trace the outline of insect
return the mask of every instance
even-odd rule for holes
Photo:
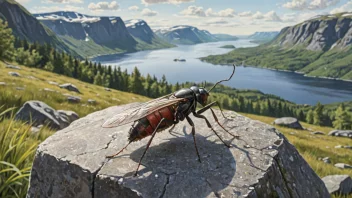
[[[132,143],[140,140],[148,136],[151,136],[143,153],[140,159],[136,170],[134,176],[136,176],[140,166],[141,162],[157,132],[160,132],[168,128],[172,127],[169,131],[170,133],[179,121],[187,120],[192,127],[192,134],[196,152],[199,163],[201,161],[196,142],[195,133],[195,125],[189,116],[191,113],[197,118],[204,119],[207,125],[226,146],[230,147],[219,135],[214,129],[206,117],[201,114],[210,109],[215,120],[222,129],[235,138],[239,138],[240,137],[232,134],[221,125],[215,113],[211,107],[216,105],[219,106],[223,117],[225,117],[218,102],[213,102],[207,105],[207,100],[210,92],[221,82],[228,81],[232,78],[235,72],[236,65],[234,63],[233,68],[233,72],[229,78],[218,82],[208,91],[203,87],[193,86],[189,88],[183,88],[173,93],[138,105],[129,109],[127,109],[108,120],[101,126],[105,128],[111,128],[116,127],[130,123],[133,123],[129,131],[128,144],[117,153],[110,156],[105,156],[108,158],[112,158],[118,155]],[[204,107],[197,111],[196,111],[197,103],[199,103]]]

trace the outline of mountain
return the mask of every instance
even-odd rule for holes
[[[69,48],[55,35],[55,33],[43,25],[31,14],[22,6],[13,0],[0,0],[0,16],[3,20],[7,21],[8,25],[12,30],[14,35],[19,38],[23,40],[27,40],[30,42],[37,42],[42,44],[46,43],[50,43],[51,45],[55,46],[59,49],[69,52]]]
[[[152,45],[151,48],[154,46],[156,47],[160,46],[160,47],[164,46],[165,47],[170,47],[174,45],[172,45],[158,37],[144,20],[136,19],[132,19],[134,20],[128,20],[124,21],[126,25],[128,32],[138,41],[142,43],[144,43],[144,45]]]
[[[239,38],[235,36],[226,34],[212,34],[220,41],[231,41],[238,40]]]
[[[280,33],[277,31],[273,31],[269,32],[256,32],[253,34],[249,36],[248,35],[248,39],[250,39],[255,42],[264,42],[262,43],[267,42],[272,40]]]
[[[67,45],[83,57],[90,56],[95,56],[103,54],[108,54],[126,52],[131,52],[139,50],[154,49],[169,47],[173,46],[163,41],[157,42],[151,38],[155,35],[150,35],[149,26],[144,21],[144,29],[140,28],[132,33],[120,17],[102,17],[85,15],[75,12],[54,12],[52,13],[47,13],[35,14],[34,16],[58,35]],[[142,39],[146,39],[150,39],[147,43]]]
[[[225,64],[233,62],[244,61],[250,65],[281,70],[293,71],[304,74],[308,76],[330,78],[335,79],[352,80],[352,12],[346,12],[332,15],[325,15],[317,16],[302,23],[282,29],[275,39],[265,44],[252,48],[248,48],[236,49],[227,54],[202,58],[202,60],[217,64]]]
[[[196,44],[209,42],[213,42],[225,40],[233,40],[235,36],[220,34],[214,35],[209,32],[210,31],[203,30],[199,30],[198,28],[191,26],[173,26],[175,27],[159,29],[155,30],[155,32],[158,36],[162,38],[168,42],[175,44],[189,44],[187,45]]]

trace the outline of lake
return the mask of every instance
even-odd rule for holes
[[[215,82],[228,77],[232,71],[232,67],[224,66],[218,66],[200,61],[198,58],[210,55],[223,54],[232,50],[219,47],[226,45],[233,45],[237,47],[252,47],[258,44],[250,43],[249,40],[242,39],[235,41],[217,42],[192,45],[181,45],[175,48],[150,51],[143,51],[129,54],[109,55],[97,57],[92,61],[98,61],[105,65],[120,66],[124,71],[125,67],[130,73],[136,65],[143,75],[149,74],[154,75],[160,79],[164,73],[169,82],[173,83],[190,81],[197,82],[202,82],[205,80],[208,82]],[[305,77],[303,75],[290,72],[283,72],[251,67],[237,67],[236,72],[233,78],[230,82],[226,82],[223,84],[239,89],[256,89],[265,93],[277,95],[287,100],[300,104],[306,104],[315,105],[318,101],[324,104],[336,102],[348,101],[352,100],[352,83],[348,82],[324,79]],[[173,62],[175,58],[186,59],[186,62]]]

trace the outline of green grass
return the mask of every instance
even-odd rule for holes
[[[82,117],[88,114],[111,106],[124,104],[134,102],[141,102],[149,100],[147,97],[115,90],[107,91],[103,87],[90,84],[71,78],[38,69],[21,66],[21,70],[10,69],[5,67],[4,63],[0,62],[0,82],[6,82],[7,86],[1,86],[0,91],[0,106],[4,104],[6,108],[13,107],[21,107],[27,100],[39,100],[44,102],[55,109],[70,110],[74,111]],[[67,83],[73,83],[81,92],[81,94],[62,89],[58,86],[49,84],[48,81],[54,81],[60,84]],[[63,94],[69,94],[75,96],[81,97],[81,102],[78,104],[73,104],[68,102]],[[7,74],[11,71],[17,72],[21,74],[21,77],[14,77]],[[96,101],[96,104],[89,104],[87,99],[92,99]],[[54,90],[55,92],[42,91],[45,87]],[[23,87],[25,90],[17,90],[16,87]],[[27,78],[30,76],[37,78],[35,79]]]
[[[25,197],[26,195],[29,182],[29,177],[33,159],[37,146],[48,137],[54,133],[54,132],[44,126],[39,132],[33,134],[30,130],[30,126],[14,120],[13,117],[3,119],[5,114],[9,112],[14,113],[13,109],[9,109],[0,113],[0,119],[2,120],[0,124],[0,197]]]
[[[296,147],[299,152],[319,176],[322,177],[329,175],[338,174],[344,174],[352,176],[352,169],[344,169],[344,170],[334,167],[334,164],[339,163],[343,163],[352,164],[352,151],[348,149],[336,149],[335,146],[340,145],[351,145],[351,139],[347,138],[335,137],[327,135],[333,128],[325,127],[321,127],[301,122],[304,128],[311,129],[314,131],[320,131],[326,134],[326,135],[314,135],[310,134],[310,131],[304,130],[296,130],[278,126],[275,126],[279,131],[285,135],[292,144]],[[276,118],[247,114],[243,114],[243,115],[255,120],[258,120],[268,124],[271,124]],[[332,164],[326,164],[317,158],[330,157]]]
[[[29,100],[39,100],[44,102],[55,109],[72,110],[76,112],[82,117],[88,114],[111,106],[124,104],[134,102],[141,102],[148,101],[149,98],[138,95],[115,90],[107,91],[102,87],[82,82],[75,79],[33,68],[21,66],[21,70],[17,70],[6,68],[4,63],[0,62],[0,82],[6,82],[8,85],[0,87],[0,106],[3,106],[3,110],[11,107],[20,107],[25,102]],[[15,195],[15,191],[19,197],[24,197],[28,184],[28,176],[36,147],[49,136],[54,132],[49,129],[44,127],[38,134],[31,134],[29,131],[29,126],[19,122],[15,122],[10,118],[3,119],[0,123],[0,160],[7,163],[0,163],[0,170],[6,170],[0,173],[1,187],[0,195]],[[352,176],[352,170],[341,170],[333,166],[334,163],[342,162],[352,164],[352,154],[351,150],[343,149],[335,149],[335,145],[347,145],[351,144],[351,140],[347,138],[342,138],[327,136],[313,136],[309,132],[304,130],[300,131],[281,127],[277,127],[289,140],[298,150],[301,154],[320,177],[332,174],[347,174]],[[233,90],[223,88],[223,91],[235,98],[237,93],[247,98],[251,98],[260,100],[269,97],[258,91],[248,90]],[[72,83],[78,87],[82,94],[78,94],[58,87],[59,86],[49,84],[48,81],[54,81],[58,83]],[[83,98],[79,104],[74,104],[68,103],[62,94],[70,94]],[[270,124],[275,118],[260,116],[249,114],[242,114],[248,117],[257,120]],[[304,127],[323,132],[327,134],[333,128],[320,127],[303,123]],[[326,164],[318,160],[319,157],[330,157],[332,164]],[[8,75],[9,71],[19,72],[22,76],[20,77],[13,77]],[[87,99],[92,99],[98,101],[94,105],[88,104]],[[41,90],[47,88],[57,91],[55,92],[46,92]],[[24,90],[16,90],[16,87],[24,87]],[[37,79],[27,78],[31,75]],[[9,152],[5,153],[9,148],[13,149]],[[3,185],[4,181],[10,181],[5,185]],[[221,91],[215,88],[214,92]],[[296,132],[293,135],[289,132]],[[17,179],[14,181],[8,178]],[[277,100],[283,100],[278,97]]]

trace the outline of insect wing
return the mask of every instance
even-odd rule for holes
[[[132,108],[127,109],[120,113],[114,116],[103,124],[102,127],[107,128],[111,128],[116,127],[130,123],[144,117],[153,112],[168,106],[173,105],[185,100],[186,99],[180,98],[170,98],[170,99],[163,97],[165,98],[159,98],[152,101],[147,102]]]

